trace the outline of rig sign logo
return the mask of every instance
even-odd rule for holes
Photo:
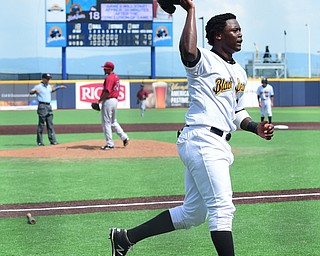
[[[92,84],[87,84],[80,86],[80,95],[79,93],[80,98],[79,98],[81,102],[89,102],[87,103],[97,102],[99,99],[102,92],[103,86],[103,84],[101,83],[90,83]],[[120,91],[118,99],[119,102],[127,100],[126,99],[126,88],[124,85],[120,85]]]

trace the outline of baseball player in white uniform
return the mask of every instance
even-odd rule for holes
[[[232,231],[232,222],[235,209],[232,200],[232,192],[229,168],[234,158],[229,144],[230,134],[238,128],[252,132],[265,139],[270,140],[273,135],[273,125],[265,121],[259,124],[254,122],[244,108],[243,95],[247,81],[247,77],[242,67],[232,58],[232,54],[241,50],[242,36],[241,29],[234,14],[228,13],[215,16],[209,20],[206,26],[206,38],[213,49],[209,50],[197,47],[197,39],[195,5],[192,0],[181,0],[180,4],[186,10],[187,15],[179,46],[182,61],[186,70],[191,103],[186,115],[186,124],[178,138],[177,145],[179,155],[184,164],[185,188],[185,198],[182,205],[164,211],[152,219],[138,226],[128,230],[116,228],[110,229],[110,236],[113,256],[124,256],[131,246],[148,237],[200,225],[208,220],[210,234],[217,253],[221,256],[234,256],[234,249]],[[177,251],[176,255],[180,255]]]
[[[267,114],[269,123],[273,122],[272,121],[272,108],[274,104],[274,93],[273,88],[268,82],[267,78],[263,77],[261,80],[261,85],[258,87],[257,92],[257,96],[261,113],[261,122],[264,121],[265,115],[266,114]]]

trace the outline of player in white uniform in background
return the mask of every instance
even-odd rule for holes
[[[209,50],[197,47],[197,37],[195,7],[193,0],[181,0],[180,5],[188,12],[180,40],[179,47],[182,61],[185,66],[188,80],[188,85],[191,101],[189,109],[186,115],[186,125],[178,138],[177,144],[179,155],[185,166],[184,172],[185,178],[185,198],[182,205],[164,211],[154,218],[142,224],[131,229],[111,228],[110,235],[113,256],[125,255],[131,246],[148,237],[200,225],[208,219],[209,229],[212,241],[218,254],[222,256],[234,256],[234,249],[232,231],[232,222],[235,209],[232,200],[232,192],[229,168],[233,161],[233,156],[230,145],[226,142],[230,139],[230,132],[235,131],[237,127],[252,132],[265,139],[270,140],[273,135],[273,125],[266,122],[254,123],[244,108],[243,95],[247,81],[247,77],[242,67],[232,59],[232,54],[241,50],[242,36],[241,29],[234,15],[229,13],[215,16],[209,20],[206,26],[206,38],[213,49]],[[182,255],[177,251],[174,255]]]
[[[261,122],[264,121],[265,115],[266,114],[267,114],[269,123],[273,122],[272,121],[272,108],[274,104],[274,93],[273,88],[268,82],[267,78],[263,77],[261,80],[261,84],[258,88],[257,92],[257,96],[261,112]]]

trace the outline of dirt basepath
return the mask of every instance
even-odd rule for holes
[[[149,131],[174,131],[180,129],[185,125],[182,123],[173,124],[171,123],[163,123],[159,124],[120,124],[126,132]],[[98,132],[102,133],[102,129],[100,124],[78,124],[74,125],[55,125],[55,129],[57,134],[70,133],[94,133]],[[6,135],[29,134],[36,134],[37,125],[9,125],[7,126],[0,126],[0,135]],[[296,122],[287,122],[285,123],[274,123],[274,125],[285,125],[289,127],[289,130],[320,130],[320,122],[306,122],[302,123]]]
[[[21,217],[26,215],[26,213],[32,213],[33,216],[60,215],[65,214],[80,214],[98,212],[125,211],[140,210],[165,209],[180,205],[182,204],[183,198],[182,194],[177,196],[162,196],[133,198],[119,199],[103,200],[91,200],[67,202],[61,202],[18,204],[12,204],[0,205],[0,218],[17,217]],[[285,190],[277,191],[247,192],[242,192],[234,193],[233,199],[235,204],[248,204],[293,201],[314,200],[320,200],[320,188],[316,189]]]

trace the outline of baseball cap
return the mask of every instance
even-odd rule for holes
[[[53,78],[52,77],[50,73],[44,73],[43,75],[42,73],[42,78],[49,79]]]
[[[268,81],[266,77],[264,77],[261,79],[261,83],[268,83]]]
[[[111,62],[107,62],[103,65],[105,66],[100,66],[104,69],[109,69],[114,70],[114,64]]]

